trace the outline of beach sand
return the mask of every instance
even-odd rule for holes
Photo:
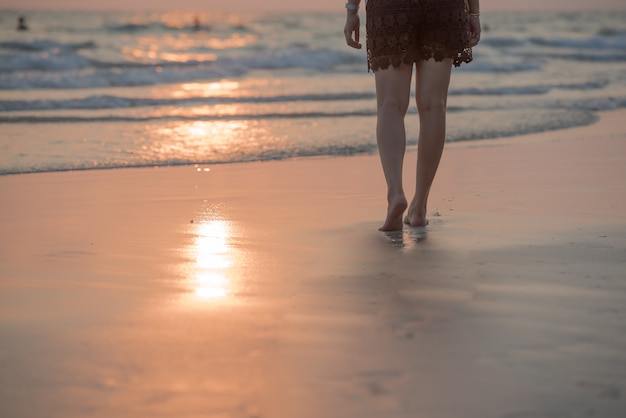
[[[0,176],[0,417],[243,417],[247,418],[374,417],[477,418],[626,417],[626,110],[602,113],[600,121],[592,126],[507,139],[449,144],[430,196],[430,226],[386,234],[378,232],[386,211],[384,182],[377,155],[306,159],[211,166],[129,169]],[[411,196],[416,150],[409,150],[406,160],[406,191]]]

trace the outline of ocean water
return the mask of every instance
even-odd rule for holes
[[[0,12],[0,174],[69,170],[187,164],[209,164],[326,155],[346,155],[375,151],[375,96],[373,74],[367,72],[365,52],[347,48],[343,36],[344,13],[339,7],[335,14],[238,14],[213,12],[179,13]],[[488,13],[482,14],[483,39],[474,51],[475,61],[454,71],[450,90],[447,141],[478,140],[594,124],[599,111],[626,107],[626,13]],[[408,144],[415,145],[419,127],[414,104],[407,117]],[[25,15],[29,31],[16,31],[17,16]]]

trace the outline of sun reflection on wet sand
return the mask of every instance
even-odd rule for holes
[[[204,301],[226,299],[232,293],[232,275],[231,268],[234,264],[234,256],[232,248],[229,242],[231,235],[231,228],[228,222],[224,220],[211,220],[197,225],[195,239],[191,251],[194,262],[193,269],[194,273],[191,285],[195,298]]]

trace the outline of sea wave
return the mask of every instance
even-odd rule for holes
[[[176,83],[202,80],[206,81],[241,76],[246,73],[246,68],[234,67],[228,68],[213,66],[200,66],[190,69],[164,70],[158,66],[146,68],[121,70],[116,68],[102,69],[95,71],[79,71],[49,72],[41,74],[31,73],[18,73],[0,74],[0,90],[58,89],[102,88],[107,87],[127,87]]]
[[[177,54],[173,52],[151,58],[137,59],[129,54],[125,59],[120,51],[113,53],[102,53],[99,48],[105,48],[92,40],[81,42],[61,42],[50,39],[29,41],[12,41],[0,42],[0,49],[8,52],[0,56],[0,90],[41,89],[63,89],[142,86],[217,79],[224,77],[240,77],[254,70],[283,70],[298,69],[322,71],[334,71],[347,68],[361,71],[366,68],[365,55],[348,49],[320,48],[311,43],[291,42],[283,48],[256,45],[244,50],[214,51],[198,45],[194,54]],[[475,61],[470,65],[461,66],[459,71],[466,72],[499,74],[541,72],[550,60],[558,59],[581,62],[596,62],[601,63],[626,62],[626,34],[617,31],[612,35],[599,35],[578,39],[535,37],[518,38],[510,36],[485,37],[475,52]],[[522,91],[512,90],[512,94],[540,94],[543,87]],[[172,55],[181,56],[185,59],[164,59]],[[109,61],[104,57],[119,57]]]
[[[626,34],[619,34],[621,35],[609,36],[596,36],[578,39],[553,38],[531,37],[528,41],[535,45],[546,47],[574,49],[601,50],[611,49],[610,50],[622,51],[626,49]]]
[[[554,101],[548,104],[549,106],[588,111],[601,111],[614,110],[624,108],[626,108],[626,96],[612,96],[608,97],[587,98],[583,100],[579,99],[573,99],[565,100],[565,99]]]
[[[108,95],[100,95],[77,99],[49,100],[35,100],[31,101],[21,100],[0,100],[0,111],[10,112],[19,111],[64,110],[72,109],[76,110],[119,109],[158,106],[180,106],[198,104],[206,105],[227,104],[272,103],[336,101],[375,99],[375,94],[371,92],[345,92],[333,94],[316,94],[261,96],[223,97],[192,97],[177,99],[132,98]]]
[[[22,41],[10,41],[0,42],[0,49],[12,50],[25,52],[56,51],[76,51],[84,49],[93,49],[97,48],[97,44],[93,41],[79,42],[74,43],[70,42],[65,43],[52,40],[42,39],[44,40]]]
[[[0,111],[8,112],[83,110],[119,110],[135,108],[166,107],[175,107],[201,105],[258,104],[274,104],[302,102],[327,102],[374,100],[376,95],[372,92],[345,92],[333,94],[316,94],[230,97],[192,97],[177,99],[136,98],[106,95],[91,96],[78,99],[46,100],[0,100]],[[544,94],[555,88],[578,90],[600,88],[607,84],[603,82],[593,83],[564,84],[522,87],[478,88],[452,89],[450,95],[482,96],[487,95],[503,96]],[[626,97],[610,96],[584,99],[561,100],[557,101],[551,100],[535,103],[535,107],[551,107],[594,110],[608,110],[626,107]],[[43,122],[82,121],[138,121],[159,118],[172,119],[180,116],[162,116],[136,119],[138,118],[125,116],[86,118],[81,117],[71,118],[63,117],[57,118],[43,115],[39,117],[0,117],[0,122]],[[362,113],[310,113],[284,112],[279,114],[271,113],[262,113],[251,115],[241,114],[226,116],[240,118],[306,117],[313,114],[321,116],[344,116],[357,115]],[[450,106],[448,110],[454,112],[466,110],[458,106]]]
[[[229,97],[218,97],[196,96],[181,98],[165,98],[129,97],[110,95],[94,95],[82,98],[67,99],[11,100],[0,100],[0,111],[7,112],[28,111],[65,110],[85,110],[122,109],[148,107],[206,105],[278,103],[299,102],[342,101],[375,100],[375,92],[345,92],[314,94],[264,95]],[[522,86],[511,86],[454,88],[449,91],[450,96],[511,96],[544,95],[554,89],[583,91],[603,88],[609,84],[607,80],[573,83],[558,83]]]
[[[161,60],[156,62],[144,63],[131,61],[115,62],[100,61],[75,53],[60,51],[53,53],[24,54],[4,55],[0,61],[0,89],[5,90],[36,89],[61,89],[153,85],[241,76],[252,70],[312,69],[322,71],[331,70],[339,66],[358,63],[364,65],[364,58],[351,53],[326,49],[312,49],[307,51],[299,50],[278,51],[244,55],[232,57],[226,56],[208,60],[189,60],[184,62]]]
[[[613,27],[605,27],[598,30],[597,35],[605,37],[624,36],[626,36],[626,29],[620,29]]]
[[[579,52],[573,53],[555,53],[550,55],[551,58],[577,62],[607,63],[626,62],[626,51],[621,51],[606,53],[601,51],[599,52],[591,52],[583,53]]]
[[[281,119],[288,120],[314,118],[323,119],[376,116],[375,106],[350,110],[325,111],[322,106],[317,110],[297,111],[299,110],[269,108],[256,112],[190,114],[178,113],[146,112],[134,115],[122,112],[102,114],[78,115],[71,113],[64,114],[57,112],[52,115],[23,113],[28,111],[57,110],[54,106],[55,101],[40,102],[45,108],[20,108],[13,103],[15,114],[7,113],[0,116],[0,124],[25,123],[34,124],[67,123],[104,123],[127,122],[139,123],[155,121],[207,121],[248,121]],[[548,115],[559,114],[568,115],[568,119],[560,115],[554,119],[543,119],[534,115],[533,119],[542,119],[536,131],[555,129],[552,125],[555,123],[561,127],[567,127],[576,119],[570,115],[580,116],[581,112],[588,116],[592,112],[612,110],[626,108],[626,96],[612,96],[581,99],[553,99],[535,104],[533,111]],[[288,98],[291,101],[325,101],[375,99],[371,94],[323,95],[306,95]],[[449,106],[447,112],[457,114],[466,114],[474,112],[497,115],[503,112],[497,104],[492,106]],[[248,98],[248,103],[275,103],[287,98],[281,97]],[[530,110],[522,102],[521,106],[515,107],[511,106],[508,111],[518,113],[516,119],[523,119],[522,115]],[[101,100],[105,102],[116,101],[115,97],[90,97],[94,106]],[[161,102],[160,106],[180,107],[182,102],[165,100]],[[511,136],[509,131],[498,132],[502,136]],[[84,107],[79,108],[65,107],[64,110],[88,109]],[[417,114],[416,109],[410,108],[407,114]],[[528,133],[526,129],[515,127],[518,132]],[[478,140],[490,137],[479,133]],[[232,103],[241,103],[241,99],[233,99]],[[96,109],[113,109],[100,106]],[[147,108],[155,104],[145,104]],[[0,101],[0,107],[6,104]],[[114,109],[125,109],[122,106]]]
[[[80,54],[63,50],[52,53],[48,52],[44,52],[33,54],[9,54],[0,56],[0,73],[11,73],[20,72],[24,73],[33,72],[43,73],[48,72],[55,73],[79,70],[113,70],[117,72],[128,70],[139,70],[144,69],[152,71],[156,69],[160,70],[167,69],[182,69],[214,64],[216,59],[202,60],[173,61],[161,60],[154,62],[146,63],[131,61],[110,62],[98,60],[86,57]]]
[[[210,23],[204,23],[200,20],[196,23],[192,22],[183,24],[175,24],[158,21],[141,23],[130,22],[117,24],[110,24],[105,26],[105,31],[114,32],[134,34],[138,32],[197,32],[201,31],[210,32],[213,30],[214,25]],[[240,23],[236,23],[227,25],[226,30],[237,32],[249,32],[250,28]],[[224,22],[220,22],[220,26],[224,26]]]
[[[626,49],[626,31],[613,28],[604,28],[595,35],[591,36],[576,38],[541,37],[539,36],[491,36],[485,35],[481,41],[480,45],[501,49],[508,49],[529,46],[549,47],[555,49],[598,50],[613,50],[618,51]]]
[[[475,56],[474,61],[469,65],[459,67],[458,71],[484,73],[507,73],[530,72],[538,71],[542,69],[542,63],[538,61],[532,61],[528,60],[523,57],[509,58],[499,56],[495,57],[491,57],[486,55]]]
[[[506,96],[529,95],[539,95],[546,94],[554,89],[565,90],[590,90],[602,88],[608,85],[608,81],[604,80],[600,81],[587,81],[576,83],[557,83],[521,86],[478,87],[451,89],[448,95],[469,95],[478,96],[489,95]]]
[[[361,111],[329,112],[292,112],[252,114],[214,115],[196,115],[190,116],[176,115],[132,116],[111,115],[101,116],[36,116],[30,115],[0,116],[0,123],[74,123],[137,122],[160,121],[218,121],[251,120],[291,119],[314,118],[338,118],[368,116],[372,116],[376,115],[375,110],[359,110]]]
[[[249,154],[235,154],[219,156],[216,155],[204,158],[174,157],[135,162],[120,160],[94,161],[93,159],[89,160],[53,162],[42,164],[25,164],[6,167],[0,166],[0,175],[7,175],[72,171],[107,170],[129,168],[147,168],[222,164],[245,163],[259,161],[275,161],[293,158],[329,156],[349,156],[376,152],[376,144],[365,143],[360,144],[327,146],[313,146],[305,148],[283,148],[261,149]]]
[[[203,164],[210,164],[274,160],[298,157],[346,155],[375,152],[376,146],[374,135],[364,135],[359,125],[375,126],[375,112],[345,114],[344,119],[325,119],[318,114],[301,115],[303,119],[288,118],[279,124],[263,119],[252,123],[261,125],[263,130],[272,138],[281,138],[276,133],[284,129],[293,132],[303,125],[312,124],[322,130],[334,129],[341,132],[341,141],[329,141],[329,137],[312,139],[304,134],[303,141],[281,140],[265,143],[263,147],[251,146],[244,136],[233,136],[228,148],[212,147],[211,130],[207,130],[207,136],[201,140],[206,145],[190,151],[187,147],[173,148],[169,153],[155,152],[148,145],[161,142],[160,138],[149,138],[164,130],[172,131],[172,126],[181,126],[177,121],[165,120],[152,122],[150,130],[143,133],[149,137],[134,141],[123,141],[125,133],[129,126],[125,124],[116,124],[107,130],[114,143],[93,155],[93,144],[86,143],[79,138],[71,139],[62,134],[63,140],[55,142],[54,138],[40,144],[37,150],[47,146],[47,152],[57,152],[61,148],[71,147],[74,151],[71,155],[60,154],[59,158],[40,160],[37,153],[23,155],[19,158],[6,160],[6,164],[0,167],[0,174],[54,171]],[[544,109],[507,109],[495,110],[466,111],[455,115],[448,127],[447,142],[512,136],[591,124],[598,120],[596,113],[586,110]],[[98,124],[86,124],[82,121],[70,118],[64,122],[80,129],[83,134],[90,136],[102,129]],[[57,127],[48,124],[49,132],[63,133],[68,128],[62,124]],[[411,135],[407,139],[408,145],[415,145],[417,141],[416,130],[410,129]],[[484,123],[494,118],[502,122],[496,125]],[[193,118],[192,123],[203,123],[202,119]],[[31,122],[35,119],[23,118],[23,122]],[[418,123],[416,118],[411,118],[410,124]],[[195,147],[193,140],[188,146]]]
[[[45,53],[29,54],[25,55],[19,54],[13,54],[0,56],[0,74],[13,73],[18,73],[17,77],[22,77],[19,73],[30,72],[45,72],[74,71],[88,68],[93,64],[90,60],[78,54],[68,52],[66,53],[59,53],[53,54]]]

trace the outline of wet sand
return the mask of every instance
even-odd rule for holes
[[[493,418],[568,417],[620,417],[626,415],[626,148],[625,111],[604,112],[599,123],[586,127],[501,140],[448,144],[430,199],[430,226],[385,234],[377,231],[386,213],[384,180],[376,155],[209,166],[111,170],[0,176],[0,416],[5,417],[366,417]],[[411,195],[416,151],[409,151],[406,162],[407,195]]]

